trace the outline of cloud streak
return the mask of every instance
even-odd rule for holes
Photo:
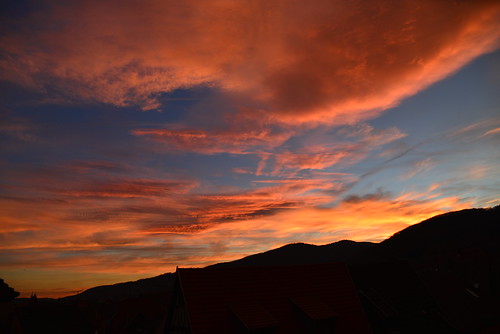
[[[138,129],[133,131],[133,135],[146,137],[162,144],[169,148],[182,152],[189,151],[207,154],[227,153],[240,154],[254,153],[258,150],[271,149],[282,144],[291,137],[292,132],[284,130],[272,131],[272,129],[259,126],[255,128],[249,129],[243,129],[240,127],[234,127],[228,130],[222,131],[209,131],[198,129],[182,129],[178,130],[170,129]]]

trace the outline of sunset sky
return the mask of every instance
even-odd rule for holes
[[[0,277],[25,296],[37,291],[38,296],[61,297],[97,285],[128,281],[174,271],[176,266],[197,267],[238,258],[293,242],[324,244],[340,240],[379,241],[412,224],[446,211],[500,205],[500,3],[496,1],[398,0],[307,0],[213,0],[205,1],[151,0],[49,1],[3,0],[0,17]]]

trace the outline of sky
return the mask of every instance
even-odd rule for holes
[[[325,244],[345,239],[378,242],[408,226],[441,213],[473,207],[490,207],[500,204],[500,5],[497,1],[399,0],[323,0],[179,1],[159,0],[43,1],[2,1],[0,28],[0,277],[24,296],[61,297],[95,286],[139,279],[175,271],[175,267],[197,267],[232,260],[294,242]]]

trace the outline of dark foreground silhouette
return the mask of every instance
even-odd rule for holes
[[[346,264],[372,332],[377,333],[500,333],[500,206],[487,209],[470,209],[440,215],[404,229],[381,243],[359,243],[346,240],[322,246],[297,243],[230,262],[217,264],[207,269],[214,270],[221,268],[258,267],[260,271],[268,267],[279,271],[279,266],[307,265],[342,262]],[[58,299],[11,299],[0,302],[0,333],[163,333],[174,304],[173,297],[175,274],[165,274],[156,277],[130,282],[93,288],[76,295]]]

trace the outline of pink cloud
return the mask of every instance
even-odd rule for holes
[[[410,179],[414,177],[418,174],[423,173],[433,168],[435,164],[435,163],[432,158],[429,157],[424,159],[413,163],[409,170],[402,175],[401,174],[401,179],[404,180]]]
[[[217,86],[223,90],[251,97],[255,102],[264,104],[268,114],[276,120],[292,123],[307,121],[333,122],[337,124],[356,122],[376,116],[381,111],[452,73],[474,58],[498,47],[500,6],[494,1],[457,2],[409,0],[381,3],[366,0],[353,2],[333,1],[256,1],[251,4],[229,1],[150,1],[142,2],[109,0],[96,2],[76,1],[62,5],[50,5],[26,18],[3,22],[1,77],[41,91],[53,86],[65,99],[101,101],[121,106],[135,104],[147,110],[159,107],[157,96],[162,93],[202,84]]]
[[[481,136],[486,136],[494,134],[496,134],[500,133],[500,127],[497,127],[499,128],[495,128],[487,131]]]
[[[367,124],[362,123],[357,125],[339,127],[334,131],[320,127],[309,132],[300,138],[299,146],[293,150],[276,150],[272,153],[261,154],[261,161],[257,170],[257,174],[262,175],[267,174],[293,176],[299,171],[308,170],[323,170],[332,166],[339,167],[349,166],[366,158],[370,152],[387,144],[407,136],[398,129],[393,127],[385,129],[376,129]]]
[[[256,125],[255,128],[243,128],[240,126],[235,126],[229,130],[219,131],[206,131],[198,129],[183,129],[179,130],[163,129],[142,129],[134,130],[133,134],[139,136],[144,136],[174,149],[181,151],[192,151],[207,154],[223,153],[244,154],[253,153],[258,149],[270,149],[280,145],[290,138],[292,133],[286,130],[274,131],[263,126]]]
[[[90,181],[81,185],[67,189],[61,189],[49,187],[47,191],[54,193],[72,197],[108,197],[119,198],[142,197],[150,197],[159,196],[170,193],[184,193],[195,185],[190,182],[162,180],[140,179],[122,179],[116,178],[115,180],[103,181]]]
[[[459,139],[462,139],[467,136],[478,137],[480,138],[491,134],[497,133],[499,128],[498,127],[500,124],[500,118],[493,118],[479,121],[458,129],[456,129],[447,134],[447,137]]]
[[[377,129],[365,123],[354,125],[338,127],[335,131],[325,127],[283,127],[257,122],[237,122],[233,119],[233,123],[223,130],[179,129],[140,129],[132,131],[134,135],[143,136],[159,143],[170,150],[193,152],[205,154],[230,153],[235,154],[254,154],[261,158],[254,171],[246,168],[237,172],[253,173],[260,175],[279,175],[285,177],[294,177],[298,171],[309,170],[321,170],[334,166],[345,166],[353,164],[362,160],[373,150],[407,136],[398,129],[394,127],[383,129]],[[295,140],[296,144],[288,144],[288,140]]]
[[[275,155],[275,166],[271,174],[279,174],[282,169],[323,169],[335,165],[352,154],[348,152],[329,152],[307,153],[300,153],[284,152]]]
[[[135,175],[147,176],[153,172],[145,168],[138,168],[123,164],[104,161],[71,161],[60,166],[14,165],[5,166],[4,172],[5,176],[9,181],[7,187],[13,194],[22,193],[22,195],[9,196],[13,199],[29,198],[31,202],[36,202],[41,199],[48,200],[70,201],[75,197],[104,198],[129,198],[140,197],[147,198],[169,194],[178,194],[185,193],[198,186],[198,181],[178,175],[161,175],[164,177],[136,177]]]

